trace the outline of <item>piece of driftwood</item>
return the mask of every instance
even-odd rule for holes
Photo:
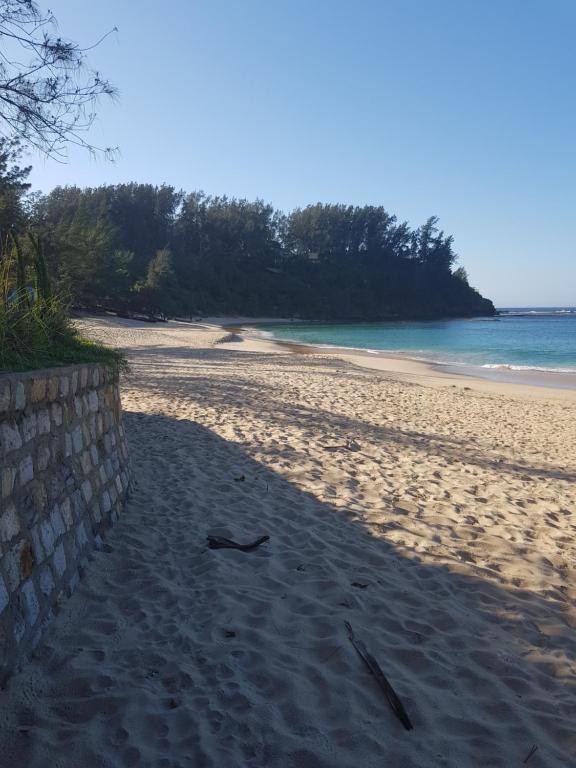
[[[246,552],[254,550],[262,544],[269,540],[269,535],[262,536],[255,540],[254,542],[246,544],[240,544],[224,537],[214,536],[207,536],[208,546],[211,549],[221,549],[226,548],[231,549],[235,549]]]
[[[398,696],[385,676],[381,668],[376,660],[367,650],[363,642],[356,637],[350,623],[346,620],[345,625],[347,629],[349,638],[353,646],[368,668],[382,689],[394,713],[403,725],[406,730],[412,730],[413,726],[403,705]]]
[[[533,745],[530,750],[526,757],[523,761],[523,764],[527,764],[528,762],[538,749],[538,745]]]

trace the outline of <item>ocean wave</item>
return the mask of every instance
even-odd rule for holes
[[[560,315],[564,316],[569,315],[576,315],[576,309],[566,309],[548,310],[544,309],[538,310],[500,310],[499,313],[500,317],[521,316],[553,316]]]
[[[558,373],[576,374],[576,368],[560,368],[540,366],[520,365],[498,363],[482,364],[480,367],[488,369],[500,369],[504,370],[527,371]]]

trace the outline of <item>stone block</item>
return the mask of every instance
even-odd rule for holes
[[[22,586],[20,598],[21,606],[25,619],[26,623],[29,627],[33,627],[38,619],[40,612],[40,608],[33,582],[29,579]]]
[[[77,569],[75,569],[71,574],[68,580],[68,589],[71,594],[75,589],[79,583],[80,579]]]
[[[54,426],[58,427],[62,425],[63,421],[63,411],[62,406],[56,402],[52,404],[51,409],[52,423],[53,421]]]
[[[14,488],[14,483],[16,475],[16,471],[14,467],[3,467],[2,472],[2,498],[5,499],[9,497],[12,493]]]
[[[45,400],[46,396],[46,387],[47,383],[45,378],[41,377],[32,379],[30,394],[30,398],[32,403],[37,403]]]
[[[25,546],[25,542],[21,540],[10,549],[6,553],[2,560],[2,564],[8,588],[10,592],[14,592],[19,586],[22,580],[21,569],[20,565],[22,552]]]
[[[88,538],[84,522],[82,520],[77,528],[76,535],[76,539],[79,549],[81,550],[85,547],[88,542]]]
[[[61,542],[56,549],[54,553],[53,564],[56,572],[59,576],[63,575],[66,569],[66,558],[64,548]]]
[[[73,395],[77,392],[79,380],[79,375],[78,370],[74,370],[72,373],[71,378],[71,391]]]
[[[36,437],[37,433],[37,418],[36,413],[32,412],[24,417],[21,423],[21,433],[24,444]]]
[[[50,522],[53,530],[56,537],[57,538],[65,534],[66,530],[62,514],[58,506],[55,506],[51,514],[50,518]]]
[[[32,493],[34,504],[34,508],[38,516],[45,510],[48,500],[48,496],[46,488],[43,482],[36,482],[33,487]]]
[[[106,489],[102,494],[102,508],[104,513],[107,514],[111,511],[112,503],[109,492]]]
[[[92,486],[89,480],[82,481],[82,494],[86,503],[89,504],[92,498],[93,493]]]
[[[73,523],[73,519],[70,499],[66,498],[60,505],[60,510],[64,523],[66,530],[68,530],[72,527]]]
[[[92,386],[96,388],[97,387],[99,386],[101,380],[100,371],[98,367],[99,366],[95,366],[92,371],[92,375],[91,380]]]
[[[80,490],[76,490],[72,495],[71,499],[74,518],[77,520],[85,513],[86,509],[86,504],[83,498],[82,494]]]
[[[14,410],[18,411],[22,411],[26,406],[26,395],[25,388],[23,382],[16,382],[12,389],[12,402]]]
[[[91,390],[88,394],[87,398],[88,410],[92,413],[96,413],[99,409],[99,405],[97,392],[95,390]]]
[[[50,449],[46,446],[39,446],[37,453],[37,467],[39,471],[45,471],[48,467],[50,463],[51,457]]]
[[[59,389],[61,398],[67,398],[70,390],[70,380],[69,376],[65,375],[60,377],[59,382]]]
[[[92,519],[95,524],[99,524],[102,520],[102,514],[100,505],[96,499],[92,505],[91,512]]]
[[[100,462],[100,458],[99,455],[98,450],[95,444],[90,445],[90,455],[94,466],[98,466]]]
[[[108,479],[106,473],[106,471],[104,465],[100,465],[99,468],[99,474],[100,480],[102,485],[106,484],[106,483]]]
[[[14,422],[3,422],[0,427],[0,439],[2,451],[5,455],[14,450],[19,450],[22,446],[22,439],[17,426]]]
[[[88,379],[88,372],[89,374],[88,368],[82,368],[80,371],[80,388],[84,390],[87,385]]]
[[[48,380],[47,389],[47,399],[51,402],[55,400],[58,396],[59,384],[59,379],[56,377],[52,377]]]
[[[11,401],[11,391],[10,382],[6,381],[0,383],[0,413],[4,413],[9,410]]]
[[[75,475],[73,471],[72,467],[67,465],[62,466],[62,476],[65,486],[70,489],[75,486]]]
[[[83,409],[82,400],[80,396],[76,396],[74,399],[74,405],[75,413],[77,418],[81,418],[83,414]]]
[[[38,428],[38,435],[44,435],[49,434],[51,430],[50,415],[48,409],[44,409],[39,411],[37,416]]]
[[[84,443],[83,436],[81,426],[77,425],[72,432],[72,439],[73,449],[75,454],[79,453],[83,449]]]
[[[40,570],[38,581],[39,583],[40,589],[44,595],[48,597],[53,591],[55,586],[54,581],[52,574],[50,570],[47,566],[43,566]]]
[[[73,445],[72,436],[70,433],[65,433],[64,438],[64,455],[67,459],[72,456],[73,449]]]
[[[24,457],[19,464],[19,477],[20,485],[23,487],[33,480],[34,476],[34,470],[32,458],[29,454],[28,456]]]
[[[67,402],[62,402],[63,423],[66,428],[70,427],[74,419],[72,406]]]
[[[26,623],[24,618],[20,610],[15,607],[13,617],[13,632],[14,638],[17,644],[19,644],[24,636],[26,629]]]
[[[45,553],[43,545],[41,539],[41,532],[40,525],[35,525],[30,531],[32,542],[32,548],[35,559],[38,562],[42,562],[45,557]]]
[[[20,522],[15,507],[12,503],[2,514],[0,518],[0,541],[4,543],[9,542],[15,537],[17,536],[20,530]]]
[[[55,551],[55,533],[49,520],[45,520],[40,523],[40,535],[47,558]]]
[[[4,580],[0,574],[0,616],[8,606],[9,600],[9,595],[7,590],[5,584]]]
[[[92,463],[89,451],[83,451],[80,457],[80,462],[83,474],[87,475],[91,472],[92,468]]]

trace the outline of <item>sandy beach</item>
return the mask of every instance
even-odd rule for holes
[[[210,324],[149,324],[103,318],[81,321],[92,336],[127,350],[132,368],[121,389],[136,486],[126,512],[84,571],[81,585],[56,617],[31,663],[0,692],[0,767],[5,768],[112,768],[134,766],[157,768],[481,768],[552,768],[576,765],[576,391],[474,380],[407,364],[366,362],[362,356],[305,352],[256,341],[231,341],[229,332]],[[347,637],[346,620],[376,658],[404,705],[415,728],[406,732]],[[244,543],[266,534],[271,539],[252,552],[207,549],[206,536],[219,534]]]

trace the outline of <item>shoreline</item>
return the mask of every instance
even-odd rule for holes
[[[433,385],[448,386],[465,383],[475,390],[542,397],[542,396],[559,397],[563,399],[576,400],[576,374],[547,371],[521,371],[503,368],[484,368],[472,365],[427,361],[404,354],[374,350],[365,350],[325,345],[317,345],[281,339],[268,338],[257,328],[257,323],[266,321],[251,321],[254,325],[245,322],[245,318],[222,318],[223,322],[216,322],[218,318],[209,318],[206,322],[207,326],[218,328],[239,338],[218,344],[223,348],[247,352],[294,352],[302,354],[325,355],[338,358],[362,367]]]

